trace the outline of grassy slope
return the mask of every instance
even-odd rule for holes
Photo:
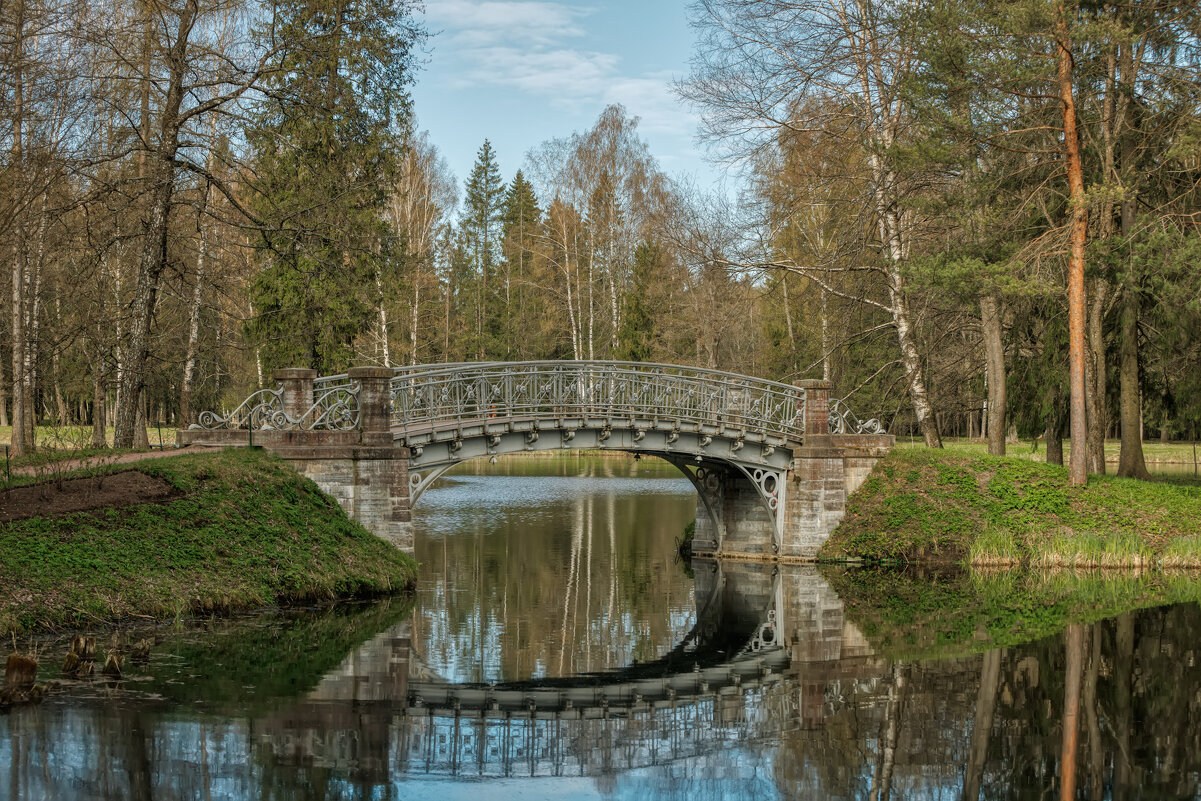
[[[234,449],[220,453],[189,455],[123,466],[165,479],[185,494],[171,501],[0,524],[0,633],[74,626],[130,616],[168,617],[212,610],[230,610],[278,603],[396,591],[411,585],[416,571],[413,560],[347,518],[334,501],[278,459],[256,450]]]
[[[965,452],[898,448],[881,461],[866,483],[849,500],[846,517],[821,552],[825,558],[857,557],[881,560],[955,562],[998,565],[1024,563],[1041,566],[1128,566],[1132,565],[1201,566],[1201,486],[1094,476],[1086,487],[1069,487],[1065,468],[1011,458],[1000,458]]]

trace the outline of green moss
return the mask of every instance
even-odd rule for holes
[[[1201,540],[1201,487],[1189,482],[1143,481],[1094,476],[1086,487],[1069,486],[1065,468],[1014,458],[1000,458],[973,452],[898,448],[881,461],[867,482],[848,500],[847,515],[821,552],[824,558],[912,562],[934,561],[985,564],[1031,563],[1052,566],[1143,566],[1152,564],[1201,566],[1201,546],[1171,545],[1178,540]]]
[[[188,455],[125,465],[165,480],[185,495],[172,500],[47,518],[34,518],[0,525],[0,632],[19,632],[77,626],[135,615],[160,618],[309,600],[395,592],[411,585],[416,571],[412,559],[351,521],[331,498],[280,460],[254,449],[231,449],[220,453]]]

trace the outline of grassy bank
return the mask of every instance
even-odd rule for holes
[[[391,592],[410,586],[416,573],[413,560],[347,518],[334,501],[279,460],[255,449],[233,449],[224,452],[189,455],[112,467],[111,472],[133,469],[167,483],[177,495],[164,501],[49,517],[42,516],[0,524],[0,634],[82,626],[130,617],[163,618],[311,600]]]
[[[822,550],[822,557],[909,562],[962,563],[999,566],[1024,565],[1043,568],[1074,567],[1201,567],[1201,485],[1186,482],[1146,481],[1093,476],[1086,487],[1069,487],[1065,468],[1014,458],[1001,458],[965,451],[898,448],[881,461],[863,486],[849,499],[846,517]]]

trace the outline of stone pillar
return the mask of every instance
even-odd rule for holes
[[[314,402],[314,382],[317,376],[317,370],[301,368],[289,368],[274,371],[273,379],[283,385],[283,402],[284,410],[291,419],[300,420],[312,406]]]
[[[803,428],[807,445],[811,436],[830,436],[829,423],[830,392],[833,383],[815,378],[794,382],[794,385],[805,392],[805,412]]]
[[[390,368],[370,367],[356,367],[349,370],[348,375],[351,380],[359,383],[358,399],[359,411],[359,429],[362,433],[361,443],[366,444],[390,444],[391,440],[390,426],[391,404],[390,381],[394,373]]]
[[[829,398],[831,383],[820,380],[797,381],[796,387],[805,390],[804,446],[794,449],[793,464],[785,497],[781,556],[813,559],[845,513],[846,493],[843,453],[829,433]]]

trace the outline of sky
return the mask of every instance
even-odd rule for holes
[[[620,102],[630,115],[640,118],[639,131],[664,172],[677,176],[688,176],[702,189],[717,188],[726,171],[705,161],[703,148],[695,143],[698,117],[672,94],[672,80],[686,79],[695,36],[687,21],[686,0],[426,0],[425,22],[432,35],[412,93],[418,128],[426,130],[456,175],[461,190],[485,137],[494,145],[503,178],[508,181],[524,161],[526,153],[546,141],[590,128],[607,105]]]

